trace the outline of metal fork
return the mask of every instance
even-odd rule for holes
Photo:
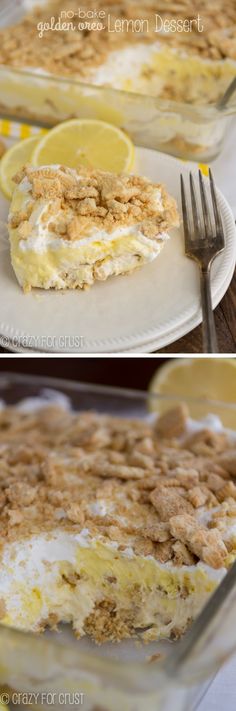
[[[186,193],[182,173],[181,176],[181,192],[185,245],[185,255],[197,261],[200,271],[201,300],[203,320],[202,324],[203,334],[203,352],[214,353],[218,353],[218,348],[214,317],[212,307],[210,280],[210,271],[212,262],[217,255],[222,252],[225,246],[224,231],[213,178],[211,171],[209,169],[209,176],[213,213],[212,217],[208,199],[201,171],[199,169],[199,182],[202,216],[197,205],[196,191],[192,174],[190,173],[190,182],[191,208],[187,207]],[[212,227],[212,220],[213,214],[214,218]]]

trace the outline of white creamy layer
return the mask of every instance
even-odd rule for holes
[[[59,567],[61,562],[76,564],[76,551],[78,546],[83,547],[88,544],[87,530],[83,530],[80,534],[72,535],[58,532],[47,535],[40,535],[19,543],[8,544],[5,548],[2,559],[0,578],[0,598],[5,602],[7,613],[6,623],[15,626],[30,629],[32,624],[35,629],[41,620],[46,619],[50,613],[53,597],[55,597],[55,613],[57,610],[58,602],[63,603],[57,590],[61,577]],[[86,594],[80,601],[80,614],[84,615],[88,613],[86,606],[88,599]],[[65,607],[65,622],[67,612]]]
[[[138,45],[130,46],[110,52],[106,61],[100,66],[95,69],[91,74],[91,80],[94,84],[106,86],[106,85],[113,86],[117,89],[124,89],[124,82],[131,82],[137,92],[147,93],[147,78],[141,74],[144,65],[151,63],[154,54],[161,50],[160,43],[156,42],[150,45],[140,42]],[[157,95],[161,90],[163,85],[163,81],[157,74],[155,80],[155,86]]]

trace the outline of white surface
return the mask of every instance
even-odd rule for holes
[[[197,711],[235,711],[236,705],[236,656],[234,656],[218,673],[204,698],[198,707]]]
[[[49,337],[57,342],[67,338],[65,352],[125,352],[134,349],[150,352],[151,346],[155,341],[155,348],[160,348],[185,334],[199,323],[201,319],[198,271],[194,263],[184,257],[182,229],[175,229],[160,255],[154,261],[128,277],[117,277],[94,285],[88,292],[46,292],[34,291],[25,297],[18,285],[11,267],[8,250],[5,242],[1,251],[0,272],[0,287],[1,307],[0,333],[12,339],[22,339],[24,347],[30,338],[30,347],[33,339]],[[137,150],[137,163],[135,169],[155,181],[161,181],[165,183],[169,192],[175,196],[180,207],[179,175],[182,171],[187,178],[191,165],[195,171],[197,166],[148,149],[141,148]],[[214,307],[220,301],[229,285],[234,270],[236,250],[235,228],[232,213],[222,196],[220,200],[227,239],[225,252],[217,258],[212,268],[212,294]],[[0,216],[2,220],[6,219],[7,207],[6,202],[1,197],[0,208]],[[74,351],[72,340],[83,336],[84,345],[78,349],[77,343]],[[47,345],[41,350],[55,350]]]

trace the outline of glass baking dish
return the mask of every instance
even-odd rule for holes
[[[230,122],[236,111],[236,98],[232,99],[226,107],[221,109],[216,105],[210,104],[195,106],[170,100],[163,100],[150,96],[80,82],[75,79],[62,78],[39,70],[20,69],[1,64],[0,69],[0,112],[4,116],[22,121],[34,122],[38,125],[51,126],[63,120],[75,117],[102,119],[121,127],[130,134],[136,145],[152,148],[187,159],[205,162],[215,158],[219,153]],[[4,0],[0,12],[0,26],[5,26],[17,22],[25,13],[27,6],[26,0]]]
[[[215,674],[223,663],[236,649],[235,619],[236,607],[236,564],[234,564],[214,593],[198,618],[181,641],[173,642],[164,641],[142,645],[130,640],[116,644],[107,643],[99,646],[85,638],[76,641],[67,624],[61,627],[60,632],[46,632],[40,636],[21,632],[0,625],[0,684],[2,692],[2,700],[8,700],[13,695],[14,706],[23,703],[27,705],[77,708],[80,704],[88,711],[94,711],[99,708],[105,711],[120,711],[121,707],[127,711],[169,711],[194,711]],[[163,398],[140,391],[125,390],[39,377],[1,373],[0,378],[0,399],[9,405],[13,405],[26,398],[31,405],[32,399],[39,396],[50,402],[61,396],[69,398],[72,406],[77,411],[91,409],[104,413],[143,418],[150,417],[150,396],[153,406],[160,401],[169,407],[177,402],[176,398]],[[201,404],[201,416],[214,412],[228,425],[236,427],[236,405],[227,406],[223,403],[206,402]]]

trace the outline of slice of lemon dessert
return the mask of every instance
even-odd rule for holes
[[[168,238],[168,230],[179,222],[175,200],[169,196],[162,184],[152,183],[149,179],[136,175],[116,174],[98,170],[90,170],[81,166],[77,169],[54,165],[36,167],[27,166],[15,176],[17,186],[13,194],[9,217],[9,233],[10,237],[12,265],[19,283],[27,293],[32,287],[62,289],[85,288],[92,285],[96,280],[106,280],[109,276],[129,273],[156,257]]]

